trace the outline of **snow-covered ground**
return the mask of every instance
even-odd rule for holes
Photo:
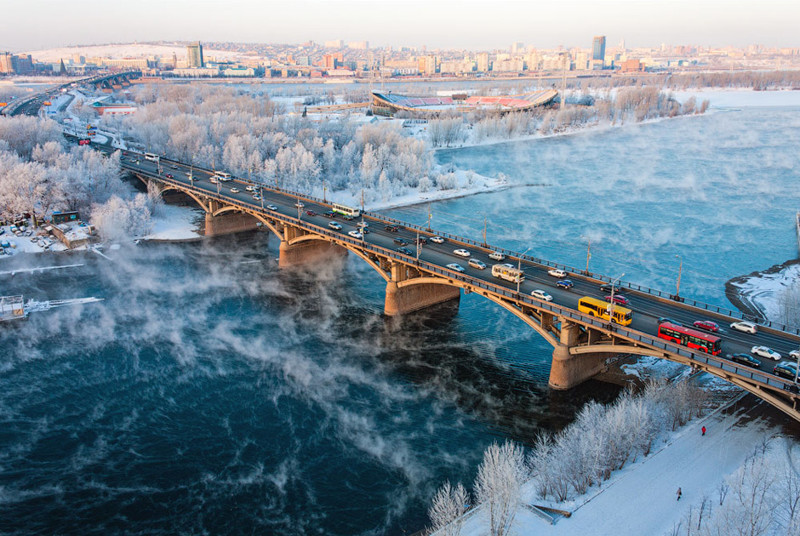
[[[2,226],[3,234],[0,234],[0,244],[8,243],[10,247],[4,248],[5,254],[0,256],[1,259],[22,253],[38,253],[46,251],[63,251],[67,249],[65,245],[51,237],[50,241],[51,245],[46,249],[42,247],[42,243],[39,239],[45,234],[39,235],[32,232],[30,236],[23,235],[19,237],[11,233],[10,226]]]

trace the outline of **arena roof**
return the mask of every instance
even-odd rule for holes
[[[402,110],[422,113],[435,114],[445,110],[454,109],[462,111],[468,111],[476,109],[491,109],[501,112],[518,111],[532,108],[550,103],[558,94],[556,90],[550,89],[513,96],[472,96],[464,100],[455,100],[451,97],[425,97],[373,92],[373,105],[388,107],[395,111]]]

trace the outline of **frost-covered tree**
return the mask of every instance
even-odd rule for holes
[[[527,476],[524,454],[521,448],[512,442],[506,441],[502,446],[494,443],[488,447],[484,453],[483,461],[478,470],[474,487],[477,502],[485,508],[489,524],[489,532],[491,536],[503,536],[509,533],[520,502],[521,486]]]
[[[100,236],[107,240],[113,241],[125,239],[129,237],[136,237],[143,236],[149,233],[151,226],[151,214],[149,209],[147,196],[143,194],[138,194],[131,200],[127,201],[117,196],[113,196],[105,203],[95,205],[92,210],[90,221],[98,230]]]
[[[432,531],[438,531],[439,536],[459,536],[462,528],[463,520],[463,516],[466,510],[469,499],[467,491],[461,483],[454,487],[447,481],[437,492],[428,511],[428,514],[432,524]]]

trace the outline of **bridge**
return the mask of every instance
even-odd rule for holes
[[[479,295],[517,317],[554,347],[548,385],[555,389],[569,389],[603,371],[608,357],[623,354],[655,356],[705,371],[747,390],[800,422],[798,385],[772,373],[773,361],[760,359],[758,368],[738,364],[723,357],[727,354],[749,352],[753,345],[768,345],[785,355],[800,346],[800,330],[761,320],[757,334],[742,333],[728,328],[728,324],[741,319],[756,320],[741,313],[626,282],[617,285],[629,299],[634,321],[626,327],[578,312],[577,303],[582,296],[605,297],[600,285],[610,282],[610,278],[463,238],[367,212],[361,215],[370,232],[359,238],[348,233],[362,228],[362,221],[326,218],[322,214],[332,208],[326,200],[238,178],[226,183],[210,183],[216,171],[191,166],[166,158],[150,162],[137,153],[122,153],[121,167],[146,183],[155,183],[164,195],[177,191],[193,199],[206,212],[206,234],[212,236],[264,226],[280,240],[279,267],[288,268],[351,252],[370,266],[386,283],[384,313],[389,316],[401,315],[460,298],[461,293]],[[723,353],[717,357],[657,337],[658,317],[669,317],[686,326],[699,319],[715,320],[721,327]],[[492,277],[490,270],[465,266],[461,272],[447,266],[464,259],[453,254],[455,249],[469,249],[471,257],[491,266],[490,252],[498,252],[525,271],[525,281],[518,285]],[[548,271],[555,268],[565,270],[575,285],[570,289],[558,288]],[[553,296],[553,301],[543,301],[531,295],[533,289],[544,289]],[[400,240],[409,244],[406,252],[397,247]],[[435,235],[444,239],[443,244],[430,241]],[[416,246],[420,237],[428,239],[424,246]],[[113,148],[94,145],[109,154]],[[248,187],[260,195],[255,199]]]
[[[107,73],[59,85],[20,99],[16,99],[0,110],[0,115],[10,116],[21,115],[27,115],[36,116],[44,102],[60,94],[63,90],[82,85],[90,85],[105,92],[109,92],[130,85],[130,80],[141,77],[141,71],[128,71],[117,73]]]

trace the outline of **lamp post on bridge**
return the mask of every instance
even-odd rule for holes
[[[613,322],[613,315],[615,303],[614,298],[615,285],[621,278],[625,276],[625,273],[623,273],[613,281],[611,285],[611,292],[609,304],[607,308],[608,313],[610,318],[610,322]]]
[[[679,255],[675,255],[675,258],[679,259],[680,263],[679,266],[679,270],[677,280],[675,299],[677,301],[681,301],[679,295],[681,279],[682,271],[682,257]]]
[[[517,275],[517,289],[516,291],[518,295],[520,291],[521,280],[522,282],[521,271],[521,257],[527,253],[531,248],[532,250],[532,246],[527,249],[523,253],[518,256],[518,269],[520,273],[518,274]]]

